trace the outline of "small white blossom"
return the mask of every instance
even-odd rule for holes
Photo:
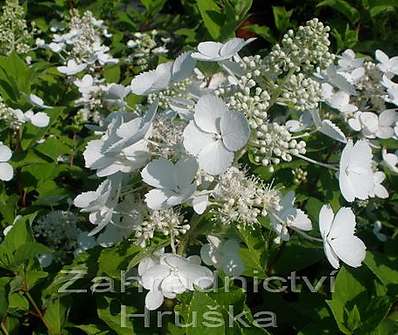
[[[124,122],[123,114],[117,113],[109,125],[106,133],[98,140],[93,140],[89,142],[83,154],[85,159],[86,167],[97,170],[97,176],[101,177],[105,176],[109,176],[118,172],[128,173],[144,166],[149,157],[146,138],[149,134],[150,128],[158,106],[154,103],[143,117],[138,117],[127,122]]]
[[[245,41],[244,39],[238,38],[233,38],[225,43],[215,42],[211,41],[199,43],[197,48],[199,52],[194,52],[192,55],[193,58],[203,61],[223,61],[231,58],[237,54],[243,47],[255,40],[255,38],[251,38]]]
[[[200,253],[203,262],[207,265],[213,266],[217,269],[221,270],[226,274],[230,276],[240,276],[243,272],[245,268],[244,264],[239,254],[240,250],[240,245],[238,240],[234,239],[230,239],[222,240],[216,236],[208,235],[207,239],[209,243],[202,246]]]
[[[377,60],[379,61],[378,68],[390,78],[394,76],[394,75],[398,75],[398,56],[397,56],[390,58],[382,51],[380,50],[376,50],[375,55]]]
[[[0,144],[0,180],[7,181],[11,180],[12,179],[14,174],[12,166],[7,162],[11,159],[12,153],[8,146],[4,145],[1,141]]]
[[[189,158],[184,160],[179,161],[175,164],[165,159],[159,159],[151,161],[142,171],[141,174],[144,182],[151,186],[156,187],[145,195],[145,201],[150,209],[157,209],[171,207],[182,203],[192,196],[196,189],[196,185],[194,181],[195,176],[198,169],[198,164],[194,158]]]
[[[200,98],[195,107],[194,121],[193,119],[184,130],[184,146],[187,151],[197,157],[200,168],[213,175],[218,175],[224,172],[232,164],[234,157],[234,152],[243,148],[247,142],[250,134],[249,126],[245,116],[237,112],[229,111],[221,99],[212,95],[207,95]]]
[[[270,218],[272,226],[276,233],[278,234],[277,241],[288,241],[290,238],[290,236],[288,228],[296,229],[304,231],[310,231],[312,228],[311,220],[309,218],[302,210],[294,207],[295,196],[294,192],[290,191],[284,195],[281,199],[279,204],[280,208],[277,212],[271,212]]]
[[[359,267],[366,256],[366,247],[362,241],[354,235],[356,223],[354,214],[350,208],[343,207],[334,215],[332,208],[328,205],[324,205],[321,209],[319,216],[319,226],[324,245],[324,250],[328,260],[332,266],[336,269],[340,268],[339,260],[340,260],[352,267]]]
[[[139,264],[138,271],[141,283],[145,289],[149,290],[145,299],[145,305],[148,310],[155,310],[161,306],[165,298],[174,299],[177,295],[188,291],[194,291],[196,286],[202,289],[208,288],[213,284],[214,278],[213,273],[207,268],[200,265],[200,258],[196,256],[192,256],[187,258],[173,254],[166,253],[156,257],[148,257],[143,259]]]
[[[355,143],[354,145],[352,140],[349,140],[342,153],[340,161],[339,176],[339,183],[341,192],[343,196],[347,201],[352,202],[357,198],[363,200],[367,200],[372,193],[374,186],[374,180],[372,168],[372,152],[370,146],[365,140],[361,140]]]
[[[397,151],[394,153],[388,153],[386,149],[384,148],[383,147],[382,154],[383,162],[386,167],[393,172],[393,173],[398,174],[398,151]]]

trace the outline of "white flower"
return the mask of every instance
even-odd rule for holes
[[[85,75],[84,75],[82,79],[77,79],[73,82],[78,88],[80,93],[84,95],[90,94],[92,91],[96,90],[96,86],[94,84],[94,79],[91,75],[87,74]]]
[[[33,94],[30,94],[29,96],[29,100],[33,105],[44,109],[51,108],[51,106],[45,105],[43,99]]]
[[[348,120],[350,127],[354,130],[358,131],[362,131],[363,135],[368,138],[377,138],[386,139],[390,138],[394,136],[394,128],[398,119],[398,114],[395,109],[389,109],[384,111],[379,115],[372,112],[361,112],[359,111],[354,114],[354,117]]]
[[[395,75],[398,75],[398,56],[390,58],[382,51],[380,50],[376,50],[375,55],[377,60],[379,61],[378,68],[390,78]]]
[[[205,95],[199,99],[195,107],[194,121],[193,119],[184,130],[184,146],[187,151],[197,157],[200,168],[212,175],[218,175],[224,172],[232,164],[234,157],[234,152],[239,150],[244,147],[249,138],[250,130],[248,123],[244,115],[238,112],[232,112],[227,109],[223,101],[218,97],[211,95]]]
[[[294,192],[290,191],[279,201],[280,209],[274,213],[272,211],[270,217],[272,226],[278,235],[277,241],[288,241],[290,238],[290,236],[288,228],[296,229],[304,231],[310,231],[312,228],[311,220],[308,217],[302,210],[294,207],[295,196]]]
[[[130,234],[140,226],[143,220],[142,212],[135,202],[133,196],[124,198],[124,200],[116,205],[112,218],[112,224],[107,225],[103,231],[98,235],[97,239],[97,243],[103,247],[109,247],[129,236]]]
[[[244,264],[241,259],[239,252],[240,252],[240,245],[238,240],[234,239],[230,239],[222,240],[215,236],[209,235],[206,239],[210,242],[202,246],[200,253],[203,261],[206,265],[211,265],[218,269],[222,270],[226,274],[230,276],[240,276],[243,272],[245,268]]]
[[[377,197],[383,199],[389,198],[389,194],[386,188],[381,184],[385,179],[386,178],[385,174],[381,171],[375,171],[373,175],[373,179],[374,185],[373,190],[370,195],[372,197]]]
[[[147,193],[145,197],[145,201],[150,209],[157,209],[171,207],[182,203],[192,196],[196,189],[196,185],[194,181],[195,176],[198,169],[198,164],[194,158],[189,158],[184,160],[180,160],[175,164],[165,159],[161,158],[150,162],[142,171],[141,174],[144,182],[156,188]]]
[[[333,87],[349,95],[355,95],[357,94],[355,88],[338,70],[336,66],[332,64],[327,68],[326,72],[322,72],[321,75],[316,75],[319,77],[324,81],[329,84]],[[323,83],[322,86],[324,85]]]
[[[322,83],[322,96],[323,100],[327,102],[331,107],[336,109],[343,113],[352,113],[358,110],[356,106],[350,103],[350,95],[344,91],[340,90],[335,93],[332,86],[327,83]]]
[[[194,52],[192,55],[193,58],[203,61],[221,61],[229,59],[236,55],[243,47],[255,40],[255,38],[251,38],[245,41],[244,39],[238,38],[233,38],[225,43],[216,42],[212,41],[202,42],[197,46],[198,52]]]
[[[213,284],[214,278],[212,271],[205,267],[200,265],[200,259],[197,255],[186,258],[177,255],[166,253],[156,257],[146,257],[140,263],[138,269],[142,286],[148,290],[145,300],[145,305],[148,310],[155,310],[161,306],[165,298],[174,299],[178,295],[188,290],[193,291],[197,287],[204,289],[208,288]]]
[[[94,235],[103,229],[107,224],[111,222],[113,213],[117,202],[120,185],[120,180],[118,177],[113,179],[107,179],[99,185],[96,191],[85,192],[77,196],[74,200],[74,205],[79,208],[81,208],[81,212],[89,213],[89,221],[93,224],[98,226],[89,233],[89,236]]]
[[[386,149],[384,148],[383,147],[382,154],[383,162],[386,167],[390,169],[393,173],[398,174],[398,151],[397,151],[394,153],[388,153]]]
[[[57,67],[57,70],[60,72],[69,76],[70,75],[74,75],[84,70],[87,66],[87,64],[83,63],[79,64],[78,65],[76,61],[72,59],[73,60],[68,60],[67,65],[65,66],[61,66]]]
[[[63,43],[58,43],[52,42],[48,44],[48,48],[52,51],[56,53],[58,53],[62,51],[65,47],[65,44]]]
[[[338,57],[340,58],[338,61],[339,69],[343,71],[352,71],[363,66],[363,60],[361,59],[356,58],[355,52],[350,49],[348,49],[343,52],[341,56]]]
[[[319,216],[319,226],[324,245],[324,250],[328,260],[332,266],[336,269],[340,268],[339,260],[340,260],[352,267],[359,267],[366,256],[366,247],[362,241],[354,235],[356,223],[354,214],[350,208],[342,207],[335,216],[332,209],[329,205],[324,205],[321,209]]]
[[[48,115],[46,113],[42,112],[34,113],[34,112],[30,110],[24,113],[24,115],[26,120],[30,122],[35,126],[40,128],[44,128],[48,126],[50,120]]]
[[[347,139],[345,135],[338,126],[335,125],[332,121],[328,120],[321,120],[318,110],[313,110],[311,114],[314,122],[318,130],[318,131],[331,138],[335,140],[343,143],[347,143]]]
[[[126,97],[130,92],[130,88],[119,84],[111,84],[106,90],[104,93],[104,101],[108,104],[113,105],[120,108],[123,112],[126,104],[124,100]]]
[[[123,122],[124,120],[123,113],[116,113],[106,132],[100,140],[94,140],[89,142],[83,154],[85,159],[86,167],[97,170],[97,176],[101,177],[111,175],[119,172],[128,173],[144,166],[149,157],[146,138],[149,134],[150,128],[157,109],[157,104],[152,104],[148,111],[143,117],[139,117],[127,122]]]
[[[47,114],[43,112],[34,113],[31,109],[24,113],[22,110],[18,109],[13,109],[12,112],[14,116],[19,123],[22,124],[29,122],[33,125],[40,128],[44,128],[48,126],[50,120]]]
[[[184,52],[173,61],[165,63],[159,64],[156,69],[142,73],[134,78],[131,83],[131,92],[137,95],[146,95],[168,88],[170,84],[180,81],[187,78],[192,74],[196,64],[196,60],[193,59],[190,52]]]
[[[373,172],[371,167],[372,165],[372,153],[369,144],[364,140],[360,140],[354,144],[350,138],[341,155],[339,173],[339,183],[341,192],[343,196],[347,201],[352,202],[357,198],[363,200],[367,200],[373,190],[374,186]]]
[[[4,145],[1,141],[0,143],[0,180],[7,181],[11,180],[13,177],[13,170],[12,166],[8,163],[7,162],[11,159],[12,153],[8,146]]]

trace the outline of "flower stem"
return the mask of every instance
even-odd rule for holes
[[[300,230],[295,228],[296,227],[288,227],[290,228],[304,237],[309,240],[320,242],[324,243],[323,242],[323,240],[319,238],[311,236],[308,234]]]
[[[30,303],[33,307],[37,315],[43,323],[48,330],[50,331],[51,329],[49,325],[45,319],[43,314],[39,307],[38,307],[36,303],[28,291],[24,291],[25,296],[26,296]]]
[[[299,154],[297,154],[293,155],[299,158],[309,162],[310,163],[318,165],[335,171],[338,171],[338,168],[336,166],[329,164],[320,162],[312,159],[303,155]]]

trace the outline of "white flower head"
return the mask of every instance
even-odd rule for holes
[[[150,209],[157,209],[171,207],[182,203],[192,196],[196,189],[196,185],[194,181],[195,176],[198,169],[198,164],[194,158],[187,158],[189,159],[181,160],[174,164],[168,160],[164,159],[159,159],[151,161],[142,171],[141,174],[144,182],[156,188],[147,193],[145,197],[145,201]]]
[[[89,213],[89,221],[96,226],[89,234],[89,236],[94,235],[103,229],[107,224],[111,222],[115,206],[117,202],[120,185],[120,179],[118,175],[113,178],[104,180],[98,187],[96,191],[85,192],[77,196],[74,200],[74,205],[79,208],[81,208],[81,212]]]
[[[50,119],[48,115],[44,112],[41,112],[35,113],[31,110],[30,110],[24,113],[24,118],[35,126],[39,128],[44,128],[48,126],[50,121]]]
[[[357,198],[363,200],[367,200],[372,193],[374,186],[374,178],[372,168],[372,151],[367,141],[361,140],[354,144],[350,138],[341,155],[339,173],[339,183],[341,192],[343,196],[347,201],[352,202]]]
[[[382,51],[380,50],[376,50],[375,55],[379,63],[378,68],[390,78],[395,75],[398,75],[398,56],[390,58]]]
[[[212,41],[203,42],[199,43],[197,48],[199,52],[194,52],[192,55],[193,58],[203,61],[222,61],[227,60],[231,58],[237,54],[240,50],[248,44],[255,40],[257,38],[251,38],[245,41],[244,39],[240,38],[233,38],[225,43],[216,42]]]
[[[354,235],[356,223],[354,214],[350,208],[343,207],[334,215],[332,208],[328,205],[324,205],[321,209],[319,216],[319,226],[324,245],[324,250],[328,260],[332,266],[336,269],[340,268],[339,259],[351,267],[359,267],[366,256],[366,247],[362,241]]]
[[[45,105],[43,99],[34,94],[30,94],[29,96],[29,100],[31,104],[40,108],[47,109],[47,108],[51,108],[51,106]]]
[[[166,253],[156,257],[148,257],[143,259],[140,263],[138,269],[141,283],[145,289],[149,290],[145,299],[145,305],[148,310],[155,310],[161,306],[165,298],[174,299],[177,295],[189,290],[194,291],[196,287],[203,289],[209,288],[213,284],[214,278],[212,271],[205,267],[200,265],[200,257],[194,256],[186,258],[174,254]]]
[[[272,226],[275,231],[278,235],[277,241],[288,241],[290,238],[290,236],[288,228],[296,229],[304,231],[310,231],[312,228],[311,220],[309,218],[302,210],[294,207],[295,196],[294,192],[290,191],[284,195],[281,199],[279,204],[281,208],[275,213],[271,213],[270,217]]]
[[[352,113],[358,110],[356,106],[350,103],[350,95],[342,90],[335,92],[332,86],[327,83],[322,83],[322,97],[325,102],[333,108],[343,113]]]
[[[321,120],[318,110],[313,110],[311,114],[315,125],[317,127],[318,131],[331,138],[335,140],[343,143],[347,143],[347,139],[345,135],[339,127],[335,125],[332,121],[325,119],[326,120]]]
[[[384,111],[379,115],[372,112],[361,112],[359,111],[355,113],[353,118],[349,119],[348,122],[351,128],[356,131],[362,131],[363,135],[368,138],[376,138],[387,139],[393,137],[395,133],[394,128],[398,119],[398,114],[395,109],[389,109]]]
[[[14,174],[12,166],[7,162],[11,159],[12,153],[8,146],[4,145],[1,141],[0,144],[0,180],[4,181],[8,181],[12,179]]]
[[[373,177],[374,185],[373,190],[370,195],[371,197],[375,197],[383,199],[389,198],[389,194],[387,190],[382,184],[386,177],[383,171],[377,171],[373,173]]]
[[[135,77],[131,83],[131,92],[137,95],[146,95],[168,88],[173,83],[175,83],[185,79],[192,75],[194,69],[196,64],[196,60],[192,58],[190,52],[184,52],[173,61],[165,63],[159,64],[155,70],[147,71]]]
[[[355,53],[352,49],[348,49],[343,52],[338,61],[339,69],[345,71],[352,71],[363,66],[363,60],[358,58],[357,59]]]
[[[245,268],[244,264],[241,259],[240,254],[240,244],[238,240],[234,239],[230,239],[222,240],[215,236],[210,235],[206,237],[208,238],[209,243],[202,246],[200,253],[203,261],[206,265],[211,265],[218,269],[222,270],[226,274],[230,276],[240,276],[243,272]]]
[[[124,120],[123,113],[116,113],[112,121],[109,125],[106,133],[98,140],[94,140],[89,142],[83,154],[85,159],[86,167],[97,170],[97,176],[101,177],[111,175],[119,172],[128,173],[144,166],[149,157],[146,138],[150,131],[152,122],[155,116],[157,108],[156,103],[149,107],[149,109],[144,116],[135,118],[127,122],[123,122]]]
[[[191,154],[197,157],[200,168],[212,175],[218,175],[226,171],[231,165],[233,161],[235,152],[243,148],[246,144],[250,135],[250,130],[249,125],[244,115],[238,112],[229,111],[221,99],[212,95],[205,95],[199,99],[195,107],[194,121],[193,119],[184,130],[184,148]]]
[[[386,167],[391,171],[396,174],[398,174],[398,151],[397,151],[394,153],[388,153],[386,149],[384,148],[383,147],[382,154],[383,162]]]
[[[87,64],[83,63],[79,64],[74,60],[68,60],[68,61],[66,66],[61,66],[57,67],[57,70],[61,73],[65,74],[68,76],[74,75],[84,70],[87,66]]]

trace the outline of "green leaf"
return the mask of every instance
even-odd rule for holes
[[[396,257],[391,259],[379,253],[375,252],[368,251],[364,263],[375,275],[385,286],[391,285],[398,285],[398,265]]]
[[[204,24],[210,35],[216,41],[220,39],[221,35],[221,29],[225,21],[225,17],[222,14],[219,7],[214,0],[196,0],[197,5],[200,13],[202,17]]]
[[[140,1],[144,6],[146,9],[148,13],[146,14],[150,17],[152,17],[160,12],[164,6],[166,2],[166,0],[140,0]]]
[[[360,15],[359,11],[348,2],[344,0],[325,0],[316,5],[318,6],[316,7],[330,7],[334,9],[342,14],[347,17],[350,21],[354,23],[358,21],[360,17]]]
[[[132,326],[129,322],[123,328],[121,322],[121,314],[120,316],[122,306],[120,302],[116,299],[112,300],[110,297],[97,296],[97,310],[99,318],[105,322],[109,328],[116,332],[116,334],[121,335],[129,335],[133,334],[133,330]],[[129,314],[133,314],[134,308],[128,307],[126,312]]]
[[[245,304],[245,292],[241,289],[234,288],[227,292],[222,290],[215,292],[208,292],[194,291],[192,298],[181,305],[176,306],[176,311],[182,315],[187,326],[186,331],[186,335],[203,335],[211,329],[211,335],[224,334],[269,334],[265,329],[261,328],[256,324],[255,319],[248,308]]]
[[[272,30],[269,27],[265,26],[261,26],[256,24],[252,24],[254,25],[245,26],[245,30],[246,29],[256,34],[268,42],[273,44],[277,41],[273,34]]]
[[[3,278],[0,278],[0,323],[2,319],[3,319],[7,312],[8,308],[8,301],[9,287],[9,283],[10,279],[6,277]]]
[[[10,100],[15,103],[17,101],[23,92],[26,95],[30,94],[30,89],[32,73],[27,64],[15,53],[13,53],[8,56],[0,56],[0,90],[1,94],[6,100]]]
[[[60,298],[56,298],[48,302],[45,314],[44,315],[44,319],[50,328],[50,333],[53,335],[61,335],[64,323],[66,319],[67,307],[62,303]]]
[[[104,68],[104,70],[103,74],[105,79],[107,83],[118,83],[120,79],[121,73],[120,69],[120,65],[116,64],[114,65],[109,65]]]
[[[272,7],[275,25],[279,32],[283,32],[287,31],[290,27],[291,26],[290,19],[293,13],[293,10],[287,11],[285,7],[275,6]]]

